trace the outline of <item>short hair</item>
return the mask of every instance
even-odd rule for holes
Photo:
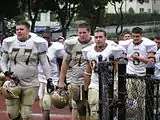
[[[29,29],[30,29],[30,25],[27,21],[23,20],[19,21],[15,24],[18,25],[24,25]]]
[[[94,33],[101,32],[103,33],[106,38],[107,36],[107,35],[106,31],[101,29],[98,29],[94,31]]]
[[[87,32],[88,30],[90,33],[91,30],[90,25],[87,23],[80,23],[78,26],[78,28],[87,28]]]
[[[46,33],[52,35],[52,32],[48,30],[46,30],[42,32],[44,33],[42,34]]]
[[[155,38],[156,40],[160,40],[160,36],[156,36]]]
[[[142,34],[142,30],[143,32],[142,28],[138,27],[135,27],[132,29],[132,33],[141,34]]]
[[[123,33],[123,35],[130,34],[131,36],[131,32],[129,31],[127,31]]]

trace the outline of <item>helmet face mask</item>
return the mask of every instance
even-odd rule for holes
[[[56,108],[61,109],[68,105],[69,101],[69,95],[68,91],[67,91],[63,89],[57,89],[56,92],[55,90],[51,96],[52,100],[52,103]]]

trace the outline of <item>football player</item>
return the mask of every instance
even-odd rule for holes
[[[8,115],[10,119],[15,120],[24,119],[22,120],[27,120],[30,118],[32,111],[32,106],[37,96],[38,92],[39,83],[38,76],[38,66],[37,68],[39,62],[41,63],[44,73],[45,76],[47,80],[47,87],[48,93],[52,87],[51,80],[49,65],[46,54],[48,47],[46,40],[40,37],[33,33],[30,33],[30,25],[28,22],[24,21],[20,21],[16,23],[16,35],[8,38],[4,39],[2,46],[2,50],[3,52],[1,62],[1,68],[3,72],[7,78],[11,78],[16,84],[15,88],[19,87],[17,92],[20,94],[14,98],[6,99],[6,103]],[[8,86],[6,89],[12,93],[15,92],[14,88],[11,89],[10,90]],[[10,82],[11,87],[13,82],[7,81],[7,83]],[[3,94],[5,97],[8,92],[6,92]],[[17,76],[13,78],[13,76]]]
[[[132,39],[125,41],[120,41],[119,44],[124,47],[124,48],[126,52],[126,56],[128,60],[126,71],[129,74],[135,74],[139,76],[144,76],[146,73],[146,66],[148,62],[155,62],[155,54],[157,50],[157,46],[155,42],[150,40],[150,39],[143,37],[142,36],[142,28],[138,27],[136,27],[132,29]],[[145,82],[141,80],[127,79],[126,83],[127,89],[128,97],[127,101],[130,101],[127,103],[134,103],[130,105],[128,110],[128,114],[132,114],[132,117],[134,117],[137,119],[144,119],[144,108],[145,86]],[[132,109],[133,107],[134,109],[134,110]],[[136,112],[133,111],[137,110],[136,111]],[[135,113],[130,113],[133,112]],[[131,112],[130,110],[131,108]]]
[[[78,27],[78,36],[76,37],[72,37],[70,38],[65,40],[64,44],[67,55],[63,60],[60,74],[60,78],[59,87],[64,87],[65,85],[65,83],[64,83],[67,72],[70,67],[71,71],[71,81],[70,86],[71,84],[71,88],[72,94],[71,92],[72,98],[72,99],[77,103],[72,105],[73,108],[77,108],[79,115],[80,120],[86,120],[86,113],[87,115],[86,106],[86,102],[85,93],[87,93],[87,91],[84,91],[84,74],[86,65],[86,61],[83,59],[81,50],[89,45],[93,44],[95,39],[90,36],[90,27],[89,25],[85,23],[81,23]]]
[[[48,31],[45,31],[42,36],[43,38],[47,40],[49,46],[47,47],[49,47],[47,53],[48,59],[50,64],[50,68],[52,81],[49,81],[55,86],[52,89],[52,93],[55,89],[56,91],[56,86],[58,85],[59,75],[59,67],[57,61],[57,59],[62,59],[65,54],[66,54],[64,48],[64,47],[61,43],[57,42],[51,42],[52,37],[52,33]],[[43,117],[42,115],[42,120],[50,120],[50,111],[52,103],[51,100],[52,102],[51,97],[51,95],[47,93],[46,88],[46,78],[42,69],[41,65],[40,63],[38,67],[39,69],[39,73],[38,77],[39,75],[40,86],[38,94],[40,99],[40,105],[42,109]]]
[[[83,51],[83,55],[84,57],[87,61],[87,65],[85,71],[84,79],[85,83],[85,88],[86,92],[88,89],[88,100],[90,108],[90,120],[98,120],[99,118],[98,112],[99,110],[99,81],[98,72],[97,70],[98,66],[97,66],[99,61],[98,60],[98,56],[101,55],[103,61],[109,61],[109,57],[111,54],[115,57],[114,58],[116,62],[116,59],[122,57],[122,52],[124,49],[120,46],[113,42],[107,40],[107,34],[104,30],[98,29],[100,30],[96,30],[94,34],[95,42],[97,44],[92,45],[91,47],[85,48],[81,51]]]

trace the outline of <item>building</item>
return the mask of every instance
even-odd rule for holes
[[[35,32],[42,31],[48,26],[51,28],[52,28],[57,25],[59,25],[59,22],[55,22],[51,21],[51,12],[49,11],[47,12],[40,12],[37,18],[37,20],[35,24]],[[26,19],[31,25],[31,22],[28,18],[27,16]]]
[[[144,0],[144,3],[142,4],[139,3],[138,0],[124,0],[123,3],[122,7],[122,11],[125,13],[132,13],[130,12],[137,13],[151,13],[156,12],[160,13],[160,6],[159,8],[160,4],[160,0]],[[105,7],[106,13],[116,13],[114,7],[111,3],[107,3],[109,4]],[[116,3],[115,5],[116,7],[116,9],[119,13],[120,9],[120,5],[121,5],[120,3]]]

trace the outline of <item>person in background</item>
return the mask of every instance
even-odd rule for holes
[[[50,31],[45,31],[42,36],[48,43],[48,48],[47,55],[50,65],[50,69],[52,81],[49,82],[52,82],[53,86],[54,86],[52,92],[55,90],[56,90],[56,86],[58,86],[59,74],[59,67],[60,67],[58,63],[59,61],[63,61],[62,60],[56,61],[59,59],[63,59],[63,55],[64,57],[66,54],[64,50],[64,46],[58,42],[51,42],[52,38],[52,35]],[[41,65],[40,63],[38,67],[39,71],[38,78],[39,76],[40,85],[38,95],[40,99],[40,106],[42,109],[42,120],[50,120],[50,112],[52,104],[51,96],[48,92],[47,94],[46,85],[46,78],[42,69]]]
[[[127,40],[131,39],[131,32],[127,31],[129,32],[125,32],[123,36],[123,40]]]
[[[58,42],[62,43],[63,45],[65,38],[61,36],[59,37],[58,38]]]

